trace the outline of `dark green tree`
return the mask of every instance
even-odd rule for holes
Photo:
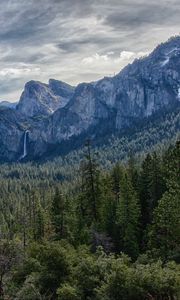
[[[141,215],[142,247],[146,248],[147,240],[147,229],[148,225],[152,223],[154,209],[158,206],[158,202],[162,196],[162,195],[165,190],[165,183],[163,177],[163,172],[162,167],[161,158],[156,155],[155,151],[152,155],[148,154],[142,164],[142,168],[140,173],[139,182],[139,195],[141,207]]]
[[[119,229],[120,237],[119,235],[120,243],[120,250],[131,256],[132,258],[136,258],[139,253],[139,240],[140,218],[140,209],[138,200],[137,195],[126,172],[121,181],[121,187],[119,201],[116,214],[116,222]]]
[[[86,152],[80,168],[81,176],[81,191],[79,197],[79,210],[87,226],[89,227],[93,224],[98,224],[101,220],[101,195],[100,178],[100,174],[97,163],[93,157],[91,152],[90,141],[87,141],[86,146]]]
[[[61,239],[66,237],[66,201],[65,197],[57,187],[56,190],[56,191],[54,196],[52,200],[51,209],[51,220],[55,233],[55,238],[57,239]]]
[[[173,149],[169,149],[168,154],[166,158],[166,173],[167,175],[166,180],[166,184],[168,189],[163,195],[154,213],[154,218],[150,233],[150,246],[151,248],[155,247],[160,253],[160,255],[166,259],[169,257],[173,257],[180,260],[180,256],[179,252],[180,248],[180,178],[179,174],[180,166],[180,145],[178,142]]]

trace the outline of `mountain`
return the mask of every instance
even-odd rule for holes
[[[0,103],[0,107],[6,107],[14,109],[16,108],[17,102],[11,103],[13,102],[3,101],[1,102]]]
[[[0,160],[14,160],[21,156],[23,149],[25,132],[28,131],[28,137],[27,141],[28,145],[27,158],[32,159],[46,157],[51,153],[61,154],[81,146],[86,138],[89,137],[97,143],[104,143],[112,135],[120,135],[124,132],[126,136],[139,124],[143,127],[148,119],[156,120],[163,114],[170,114],[176,111],[176,126],[173,127],[172,134],[176,135],[180,128],[179,112],[180,104],[180,35],[160,45],[148,56],[135,61],[123,69],[120,73],[113,77],[106,77],[96,82],[86,83],[81,83],[75,88],[68,85],[62,82],[51,79],[48,84],[32,81],[27,83],[15,111],[7,109],[0,110],[0,141],[1,145]],[[12,155],[11,141],[11,135],[13,140],[16,140]],[[3,138],[6,132],[9,139]]]
[[[25,88],[22,94],[19,102],[17,106],[17,110],[23,114],[29,117],[37,116],[42,115],[50,115],[55,112],[59,108],[64,107],[72,96],[74,91],[74,87],[60,81],[50,79],[49,84],[45,84],[40,82],[32,81],[28,82],[25,86]]]
[[[132,126],[135,120],[144,118],[150,116],[157,111],[163,109],[168,106],[170,107],[178,105],[180,101],[180,37],[178,37],[156,48],[150,56],[136,61],[133,64],[129,65],[116,76],[111,78],[106,78],[94,83],[84,84],[80,84],[76,89],[73,97],[67,106],[62,110],[58,110],[53,116],[53,123],[56,122],[54,139],[62,140],[81,133],[87,130],[91,126],[98,127],[103,120],[110,122],[109,126],[113,126],[113,130],[119,130],[127,126]]]
[[[26,123],[26,118],[13,109],[13,110],[7,107],[0,107],[0,156],[1,160],[9,160],[9,161],[18,159],[18,153],[22,152],[21,147],[21,142],[23,137],[23,133],[25,129],[23,125],[24,124]]]

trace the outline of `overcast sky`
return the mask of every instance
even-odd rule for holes
[[[166,40],[171,36],[179,34],[180,30],[180,0],[109,0],[0,0],[0,100],[7,100],[14,101],[18,100],[23,89],[25,82],[32,79],[47,82],[49,78],[55,78],[69,83],[75,85],[83,81],[92,81],[118,72],[128,63],[132,61],[136,57],[140,57],[147,54],[158,44]]]

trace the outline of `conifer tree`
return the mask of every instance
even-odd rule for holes
[[[151,201],[149,188],[150,184],[150,177],[152,162],[152,158],[150,154],[147,154],[146,158],[145,159],[142,164],[142,169],[140,175],[139,183],[140,189],[140,198],[141,210],[142,226],[142,230],[145,230],[147,226],[150,222],[150,201]]]
[[[165,191],[165,183],[163,177],[163,173],[161,161],[159,157],[157,155],[155,151],[152,155],[148,154],[142,164],[142,170],[140,175],[140,179],[139,183],[140,187],[140,195],[142,219],[143,230],[145,230],[148,224],[152,223],[153,213],[154,209],[156,208],[160,199]]]
[[[131,154],[128,161],[127,167],[127,171],[131,181],[134,189],[137,191],[138,191],[139,175],[137,170],[135,158],[132,154],[131,152]]]
[[[121,186],[119,202],[117,209],[116,215],[117,221],[116,221],[119,228],[120,237],[120,245],[121,249],[119,249],[132,257],[132,258],[136,258],[138,255],[139,251],[139,247],[138,243],[139,239],[140,215],[140,210],[137,195],[133,188],[132,184],[127,174],[128,173],[125,173],[121,181]]]
[[[158,203],[158,202],[162,196],[162,195],[165,190],[165,184],[163,179],[163,175],[161,161],[160,157],[158,156],[156,152],[153,152],[152,157],[152,163],[150,172],[149,176],[150,176],[149,188],[150,198],[151,198],[150,203],[150,208],[151,214],[152,214],[154,209],[157,207]],[[152,215],[150,216],[150,217],[152,221]]]
[[[123,170],[122,166],[118,163],[113,167],[111,174],[112,182],[112,188],[115,195],[116,200],[120,199],[119,198],[120,188],[120,181],[123,175]]]
[[[44,211],[40,203],[40,202],[39,200],[36,204],[36,227],[35,232],[36,240],[40,240],[44,238],[44,234],[45,220],[45,216]]]
[[[44,210],[42,207],[40,200],[40,196],[38,192],[39,191],[32,191],[31,198],[32,214],[32,218],[31,222],[32,226],[32,231],[33,239],[37,241],[42,239],[44,236],[45,219],[44,216]],[[26,223],[25,220],[24,222]],[[24,220],[24,217],[23,218]]]
[[[113,186],[112,179],[110,175],[106,174],[102,179],[101,181],[102,189],[102,196],[101,194],[102,200],[102,220],[101,229],[105,232],[112,237],[113,237],[114,233],[115,222],[115,218],[114,217],[116,213],[117,203],[116,197],[113,191]]]
[[[167,259],[169,255],[172,259],[173,255],[175,259],[176,255],[177,257],[180,247],[180,188],[172,189],[165,193],[160,201],[158,206],[155,210],[154,215],[154,221],[150,233],[150,242],[151,248],[155,248],[159,250],[160,255],[166,259]]]
[[[60,239],[64,238],[66,233],[65,222],[66,207],[65,198],[64,196],[58,188],[56,188],[56,191],[54,196],[52,200],[51,209],[51,221],[54,228],[55,233],[56,237],[54,238],[59,239]]]
[[[79,197],[80,202],[79,205],[82,214],[87,226],[91,226],[94,223],[98,224],[99,221],[100,223],[101,217],[101,200],[100,179],[100,174],[98,168],[98,166],[96,162],[92,156],[90,145],[90,141],[88,140],[86,144],[86,153],[80,169],[81,173],[81,193]]]
[[[162,256],[167,259],[168,256],[177,256],[180,248],[180,177],[179,173],[180,167],[180,143],[176,143],[176,145],[173,149],[169,149],[168,154],[166,157],[166,167],[167,181],[166,183],[168,190],[164,193],[162,198],[159,202],[158,206],[155,210],[153,224],[151,228],[150,235],[150,243],[151,247],[154,247],[159,250]]]

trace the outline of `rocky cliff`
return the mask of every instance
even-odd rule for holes
[[[53,140],[58,141],[65,140],[75,135],[81,134],[93,126],[96,131],[102,122],[108,122],[110,127],[116,130],[120,130],[125,127],[131,127],[136,120],[149,117],[154,113],[161,110],[171,108],[180,104],[180,37],[176,37],[166,43],[159,46],[147,57],[135,61],[120,72],[117,76],[103,79],[97,82],[80,84],[75,90],[73,97],[64,109],[58,110],[52,116],[49,123],[50,128],[53,128]]]
[[[50,115],[54,113],[58,108],[64,107],[72,96],[74,92],[74,87],[60,81],[50,79],[48,84],[44,84],[40,82],[32,81],[28,82],[25,86],[24,90],[22,94],[19,102],[17,106],[17,110],[28,117],[43,115]]]

